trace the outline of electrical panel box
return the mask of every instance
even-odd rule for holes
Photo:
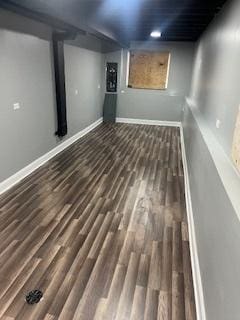
[[[112,93],[117,92],[117,81],[118,67],[118,63],[111,62],[107,62],[106,75],[106,92]]]

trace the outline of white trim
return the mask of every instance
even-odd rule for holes
[[[169,80],[170,70],[171,57],[171,53],[169,51],[169,56],[167,70],[167,74],[166,78],[165,89],[169,88],[168,87]]]
[[[128,49],[127,53],[127,57],[126,68],[126,78],[125,81],[126,79],[125,83],[127,88],[128,86],[129,80],[130,66],[130,52]]]
[[[73,136],[66,140],[50,151],[34,161],[19,171],[2,182],[0,184],[0,194],[1,194],[9,189],[19,182],[38,168],[55,156],[80,138],[88,133],[102,123],[103,119],[102,117],[90,125]]]
[[[184,173],[185,195],[186,207],[188,221],[189,237],[189,241],[191,262],[194,288],[196,309],[197,316],[197,320],[206,320],[206,316],[204,300],[202,283],[201,276],[198,254],[196,239],[195,228],[194,224],[191,197],[188,170],[186,156],[185,146],[184,139],[183,130],[181,122],[164,121],[150,120],[139,119],[123,118],[117,118],[116,122],[135,124],[155,125],[164,126],[173,126],[180,127],[180,132],[182,156],[183,165]]]
[[[198,252],[197,248],[195,228],[194,224],[193,213],[190,188],[189,177],[187,163],[185,145],[183,131],[182,124],[180,127],[181,146],[182,150],[182,157],[184,173],[185,192],[186,208],[188,221],[189,237],[190,252],[192,269],[193,281],[195,296],[196,311],[198,320],[206,320],[206,316],[204,299],[200,268],[198,256]]]
[[[173,121],[169,121],[151,120],[142,119],[124,118],[118,118],[120,117],[116,118],[116,122],[121,123],[137,124],[152,125],[164,126],[179,127],[181,126],[181,123],[179,122]]]
[[[190,252],[194,287],[197,318],[199,320],[206,320],[205,306],[204,301],[202,284],[201,277],[196,240],[192,206],[188,172],[184,139],[182,126],[180,122],[161,121],[137,119],[123,118],[116,118],[117,122],[125,123],[167,126],[175,126],[180,127],[182,154],[185,187],[186,207],[188,220],[189,236]],[[7,179],[0,183],[0,194],[6,191],[55,156],[66,148],[98,126],[103,121],[102,117],[95,122],[68,139],[47,153],[36,160]]]
[[[232,160],[223,148],[223,147],[216,138],[214,134],[206,124],[206,122],[203,118],[196,106],[193,100],[186,98],[187,105],[192,113],[194,119],[208,150],[213,161],[221,181],[238,218],[240,221],[240,199],[239,195],[240,181],[240,174]]]

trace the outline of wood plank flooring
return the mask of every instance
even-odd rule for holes
[[[0,197],[0,319],[16,320],[111,320],[196,320],[184,193],[184,180],[181,157],[180,134],[178,128],[123,124],[107,125],[103,124],[46,164],[8,192]],[[25,294],[32,289],[40,289],[44,294],[44,298],[40,303],[30,306],[25,301]]]

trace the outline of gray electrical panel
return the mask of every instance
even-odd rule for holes
[[[106,92],[111,92],[109,93],[116,92],[117,92],[117,86],[118,68],[118,63],[111,62],[107,62],[106,73]]]

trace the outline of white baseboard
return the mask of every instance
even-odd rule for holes
[[[182,151],[182,155],[184,174],[185,191],[186,203],[186,208],[188,220],[189,238],[190,252],[192,269],[195,299],[196,306],[197,320],[206,320],[206,316],[204,300],[202,284],[200,268],[199,262],[194,222],[193,218],[193,214],[190,189],[189,178],[186,156],[185,145],[184,141],[183,130],[181,122],[164,121],[150,120],[141,119],[121,118],[117,118],[116,121],[122,123],[136,124],[155,125],[163,126],[180,127],[181,143]]]
[[[157,125],[162,126],[173,126],[180,127],[181,140],[182,152],[182,156],[184,172],[184,177],[186,200],[186,207],[188,220],[189,236],[189,240],[191,261],[194,287],[195,299],[196,306],[197,320],[206,320],[206,316],[204,300],[202,283],[201,276],[198,254],[193,216],[190,188],[188,171],[187,164],[185,146],[182,126],[181,122],[162,121],[148,120],[139,119],[123,118],[117,118],[117,122],[133,124]]]
[[[125,123],[138,124],[169,126],[173,126],[180,127],[181,137],[182,155],[184,172],[185,182],[186,205],[189,231],[189,239],[191,259],[193,278],[195,297],[197,317],[198,320],[206,320],[206,316],[203,293],[201,277],[196,240],[195,230],[193,216],[189,179],[187,164],[184,141],[183,130],[180,122],[161,121],[137,119],[123,118],[117,118],[117,122]],[[95,122],[60,144],[56,147],[7,179],[0,183],[0,194],[1,194],[9,189],[28,175],[48,161],[80,138],[85,135],[99,125],[103,121],[102,117]]]
[[[181,123],[179,122],[173,121],[169,121],[151,120],[142,119],[124,118],[118,118],[120,117],[116,118],[116,122],[120,123],[137,124],[152,125],[163,126],[180,127]]]
[[[100,118],[99,119],[90,125],[73,136],[66,140],[50,151],[34,161],[19,171],[2,182],[0,184],[0,194],[4,193],[6,191],[12,187],[23,179],[34,171],[52,158],[59,153],[72,144],[80,138],[88,133],[100,124],[101,124],[103,120],[104,119]]]
[[[198,256],[198,252],[197,248],[195,228],[194,223],[191,196],[188,171],[186,154],[183,131],[182,124],[180,127],[181,141],[182,153],[182,157],[184,173],[185,190],[186,206],[187,216],[188,220],[189,238],[190,251],[192,270],[193,277],[193,281],[195,296],[196,311],[197,315],[197,320],[206,320],[206,316],[204,299],[200,268]]]

